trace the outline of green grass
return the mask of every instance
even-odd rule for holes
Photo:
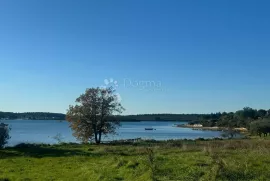
[[[250,140],[224,140],[202,141],[189,141],[151,142],[142,142],[134,144],[86,145],[71,144],[51,145],[25,145],[15,148],[7,148],[0,151],[0,180],[61,180],[65,181],[84,180],[125,181],[145,181],[150,180],[179,181],[184,180],[193,181],[230,180],[241,180],[245,181],[250,180],[269,180],[270,176],[270,140],[264,139],[254,139]]]

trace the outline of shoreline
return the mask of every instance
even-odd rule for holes
[[[226,131],[230,129],[227,127],[216,127],[218,126],[212,127],[206,127],[195,125],[184,124],[182,125],[176,125],[176,127],[186,128],[190,128],[194,130],[203,130],[218,131]],[[237,131],[242,132],[248,132],[247,128],[241,127],[239,128],[233,128],[231,129]]]

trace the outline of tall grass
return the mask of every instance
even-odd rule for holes
[[[97,145],[81,144],[37,145],[21,144],[15,147],[0,150],[0,179],[15,180],[99,180],[109,181],[114,180],[159,181],[168,181],[173,180],[177,181],[186,180],[192,181],[230,180],[267,180],[270,176],[270,140],[264,139],[252,139],[250,140],[186,140],[157,141],[151,142],[147,141],[125,144],[118,143]]]

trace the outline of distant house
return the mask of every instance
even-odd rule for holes
[[[194,124],[193,127],[203,127],[203,125],[201,124]]]

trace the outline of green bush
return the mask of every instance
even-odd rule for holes
[[[0,126],[0,148],[3,148],[8,142],[9,137],[10,139],[9,133],[9,129],[7,124],[1,123]]]
[[[255,135],[259,135],[262,136],[262,134],[265,136],[269,135],[267,134],[270,133],[270,120],[268,119],[261,119],[263,120],[252,122],[250,125],[250,130],[251,134]]]

